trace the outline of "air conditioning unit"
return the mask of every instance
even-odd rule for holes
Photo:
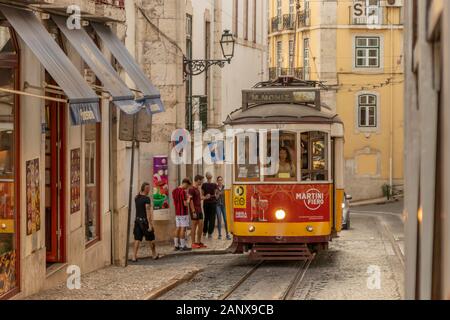
[[[402,7],[403,5],[403,0],[386,0],[386,7]]]

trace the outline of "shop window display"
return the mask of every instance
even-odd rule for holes
[[[17,269],[16,260],[17,256],[16,237],[17,222],[15,208],[15,128],[16,97],[12,94],[0,90],[0,298],[17,287]],[[9,28],[4,26],[0,26],[0,88],[13,90],[16,89],[17,63],[15,44],[14,39]]]

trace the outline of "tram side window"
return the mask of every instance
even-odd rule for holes
[[[277,158],[275,163],[266,165],[265,173],[267,172],[265,180],[281,180],[290,181],[297,180],[297,165],[296,133],[281,131],[279,134],[279,142],[274,144],[278,146],[278,153]],[[272,156],[272,139],[271,135],[268,135],[267,144],[267,156],[269,160]],[[271,172],[271,171],[275,170],[275,173]],[[273,170],[269,169],[273,167]]]
[[[301,134],[301,151],[302,157],[301,161],[302,165],[302,172],[301,170],[302,181],[328,181],[328,154],[327,150],[328,142],[328,134],[321,132],[307,132]]]
[[[236,136],[236,160],[235,164],[236,168],[235,177],[236,175],[236,181],[259,181],[260,177],[259,158],[259,138],[257,134],[253,134]]]

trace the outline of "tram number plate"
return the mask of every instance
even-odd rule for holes
[[[247,199],[246,195],[247,193],[246,186],[239,185],[234,187],[233,204],[235,209],[236,208],[245,209],[246,207]]]

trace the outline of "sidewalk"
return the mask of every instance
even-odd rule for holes
[[[81,276],[81,290],[69,290],[64,282],[57,287],[47,290],[26,298],[28,300],[146,300],[159,295],[170,287],[189,280],[205,267],[205,262],[210,258],[205,255],[226,253],[233,240],[217,240],[216,232],[213,239],[206,239],[202,241],[209,247],[205,249],[193,250],[189,252],[173,251],[173,243],[157,244],[157,251],[163,258],[157,261],[152,261],[150,248],[148,244],[141,247],[138,255],[139,263],[130,262],[126,268],[113,266],[109,266],[97,271]],[[185,260],[184,255],[198,255],[204,256],[204,258]],[[130,245],[130,257],[132,250]]]
[[[173,283],[177,283],[189,279],[203,269],[199,262],[188,265],[174,262],[170,264],[165,263],[163,267],[157,263],[153,263],[142,265],[136,264],[132,264],[125,268],[112,266],[81,276],[81,288],[78,290],[69,290],[64,283],[55,288],[47,290],[26,298],[28,300],[145,300],[152,296],[152,292],[158,292]]]
[[[174,251],[174,245],[173,240],[168,242],[162,242],[156,243],[157,247],[157,253],[162,256],[173,255],[205,254],[217,254],[226,253],[228,248],[232,245],[232,240],[226,240],[225,231],[222,231],[222,239],[220,240],[217,239],[217,232],[216,229],[211,240],[202,236],[202,242],[208,247],[203,249],[195,249],[191,251],[183,252],[185,251]],[[138,254],[138,259],[142,259],[151,258],[151,250],[148,242],[144,241],[141,245]],[[133,244],[130,244],[129,251],[129,259],[131,259],[133,254]],[[191,245],[190,236],[190,231],[188,231],[189,246]]]
[[[373,199],[358,201],[351,201],[350,203],[350,207],[356,207],[369,205],[380,204],[385,204],[397,202],[402,200],[400,199],[395,198],[387,199],[387,197],[383,197],[381,198]]]

